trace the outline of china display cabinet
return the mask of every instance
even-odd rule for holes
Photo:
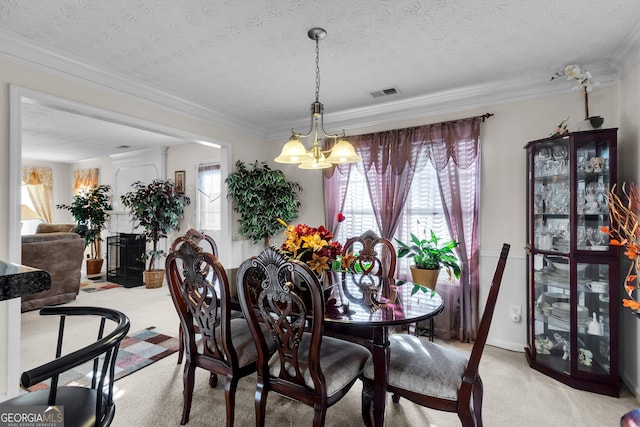
[[[608,245],[608,235],[599,230],[609,223],[607,191],[616,183],[617,171],[616,165],[617,129],[605,129],[570,133],[530,142],[526,145],[527,159],[527,317],[528,321],[526,357],[531,367],[575,388],[615,396],[619,393],[617,351],[619,298],[617,248]]]

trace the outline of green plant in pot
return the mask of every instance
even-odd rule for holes
[[[84,238],[85,242],[85,247],[90,247],[90,255],[86,262],[87,277],[99,277],[103,264],[103,260],[100,252],[101,232],[105,229],[105,225],[108,215],[107,211],[111,210],[110,197],[109,193],[110,189],[110,185],[97,185],[92,188],[74,196],[71,205],[61,204],[55,206],[59,209],[64,209],[70,211],[77,224],[74,231]]]
[[[277,219],[278,218],[289,224],[297,217],[300,203],[297,193],[303,189],[298,183],[289,181],[281,170],[271,168],[264,163],[255,162],[251,166],[240,161],[236,163],[236,170],[225,179],[228,189],[228,198],[232,199],[234,210],[240,215],[238,234],[247,237],[255,243],[264,242],[265,247],[269,245],[269,238],[280,233],[282,228]]]
[[[144,274],[144,280],[147,288],[154,288],[161,287],[164,276],[164,269],[155,268],[157,260],[164,256],[164,251],[158,249],[158,244],[161,238],[166,238],[168,233],[179,228],[179,220],[184,216],[184,207],[190,204],[190,198],[183,193],[177,192],[173,181],[156,179],[148,184],[138,181],[132,184],[133,189],[121,196],[121,202],[129,210],[135,224],[143,228],[146,241],[152,244],[152,248],[145,253],[144,261],[149,260],[148,266]]]
[[[405,257],[413,257],[414,263],[410,268],[413,282],[418,284],[412,291],[413,295],[419,290],[427,291],[422,287],[418,285],[423,285],[432,290],[435,290],[438,275],[441,268],[446,268],[449,276],[453,276],[459,279],[461,271],[459,261],[455,254],[454,249],[458,246],[458,242],[451,240],[440,244],[440,240],[431,229],[429,239],[421,239],[412,233],[410,245],[395,239],[399,246],[398,254],[398,258]]]

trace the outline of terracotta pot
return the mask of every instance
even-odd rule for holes
[[[101,275],[102,266],[103,266],[104,259],[86,259],[86,273],[88,277]]]
[[[412,265],[410,268],[412,276],[412,282],[423,285],[430,289],[435,290],[438,276],[439,274],[439,270],[434,270],[418,268]]]
[[[164,270],[158,269],[152,270],[143,272],[143,276],[145,284],[145,287],[149,289],[158,288],[162,287],[164,276]]]

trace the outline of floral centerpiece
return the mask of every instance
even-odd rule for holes
[[[299,260],[306,263],[316,274],[320,275],[325,271],[331,270],[333,262],[338,259],[341,254],[342,248],[341,242],[333,241],[333,233],[327,229],[322,225],[316,228],[305,224],[289,225],[278,217],[278,222],[286,227],[285,234],[286,239],[281,246],[281,250],[288,258]]]
[[[610,227],[602,227],[601,231],[610,236],[609,245],[624,247],[626,255],[631,262],[625,278],[624,287],[628,298],[622,298],[623,306],[629,308],[639,317],[640,303],[636,300],[634,293],[640,286],[640,279],[637,275],[640,271],[640,187],[632,183],[622,185],[622,197],[616,194],[616,185],[609,192],[609,205]]]

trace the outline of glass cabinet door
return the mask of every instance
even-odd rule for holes
[[[610,281],[609,264],[594,264],[578,263],[578,268],[584,270],[585,274],[583,283],[579,283],[578,289],[577,320],[577,366],[579,371],[603,374],[610,374],[610,346],[609,285]]]
[[[576,151],[576,204],[577,218],[576,241],[578,250],[609,251],[609,236],[601,231],[602,226],[608,226],[609,221],[607,193],[610,187],[609,162],[609,141],[591,141],[578,144]]]
[[[569,257],[550,255],[538,255],[540,269],[536,271],[534,280],[536,293],[535,325],[535,346],[538,362],[558,372],[568,371],[571,358],[570,343],[571,295],[570,266]]]
[[[534,245],[536,249],[546,251],[554,251],[566,253],[569,251],[569,235],[570,193],[569,154],[568,156],[569,143],[567,139],[562,138],[534,147],[534,186],[533,190],[534,232]]]

